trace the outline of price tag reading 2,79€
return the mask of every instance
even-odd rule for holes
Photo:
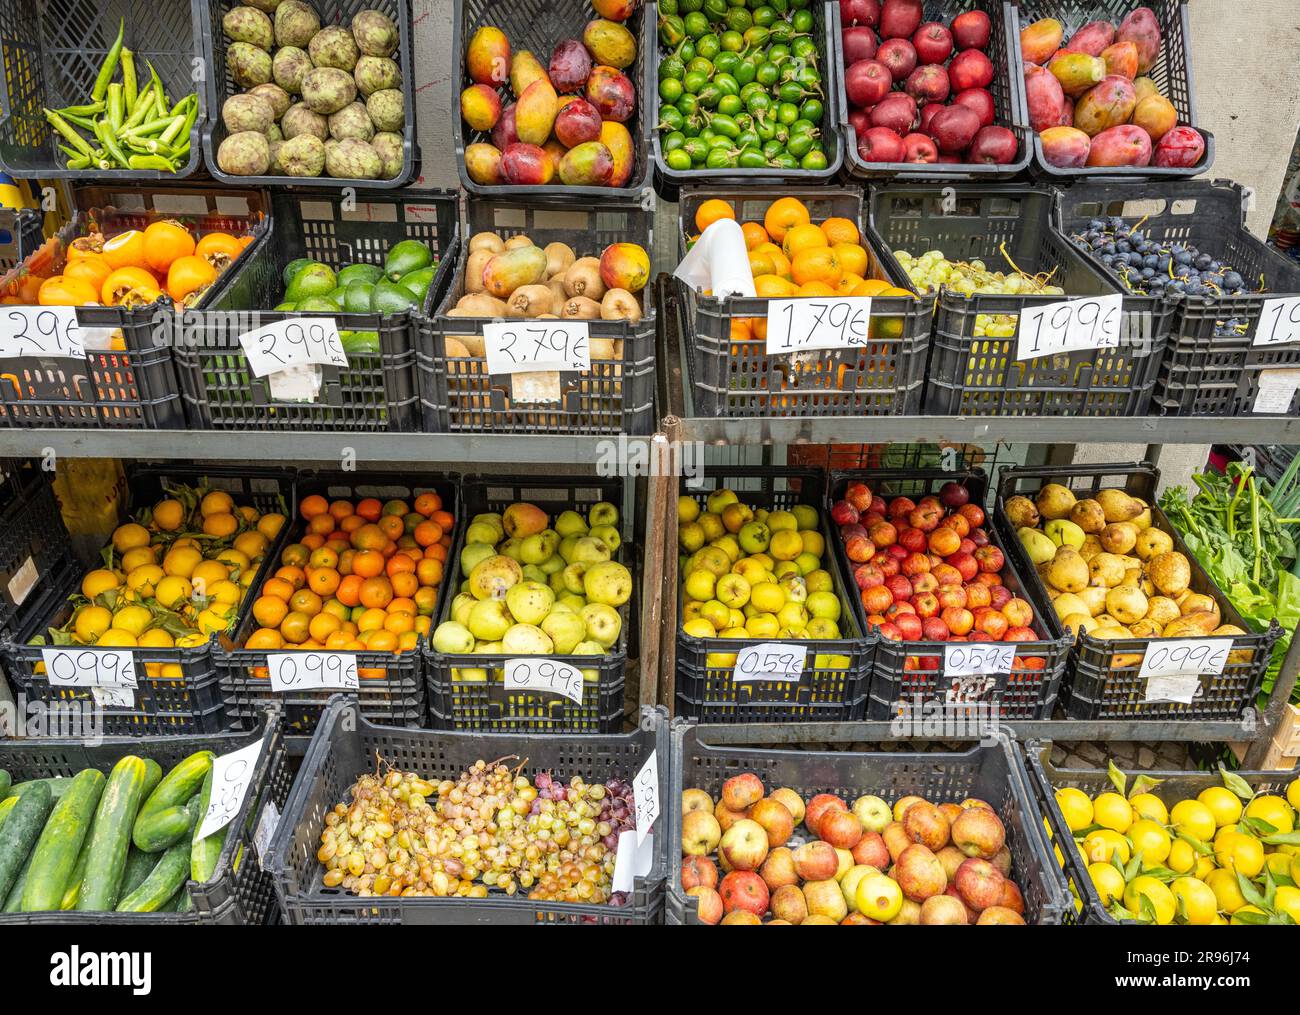
[[[0,358],[41,357],[84,358],[85,351],[75,307],[8,306],[0,314]]]
[[[262,377],[296,366],[317,365],[347,367],[348,361],[344,351],[336,322],[330,318],[287,318],[240,335],[239,340],[254,376]]]
[[[585,372],[591,369],[588,323],[583,321],[548,320],[536,321],[521,320],[484,324],[483,332],[489,374],[506,374],[540,372]]]
[[[1112,294],[1095,297],[1027,306],[1020,314],[1016,360],[1024,361],[1062,353],[1119,347],[1122,317],[1122,294]]]
[[[768,301],[766,350],[769,355],[797,353],[814,350],[852,349],[866,346],[869,339],[872,301],[870,297],[772,299]]]
[[[581,671],[571,665],[542,657],[532,658],[522,657],[507,660],[504,667],[504,687],[508,690],[538,690],[560,694],[579,704],[583,702],[583,677]]]

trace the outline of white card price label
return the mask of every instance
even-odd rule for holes
[[[88,688],[97,687],[137,687],[133,658],[129,650],[74,648],[42,648],[42,656],[50,685]]]
[[[1253,346],[1265,346],[1300,342],[1300,296],[1293,296],[1265,300],[1253,342]]]
[[[253,374],[259,378],[291,367],[311,364],[344,367],[348,365],[336,322],[332,318],[291,318],[273,322],[255,330],[240,335],[239,340]]]
[[[0,311],[0,358],[39,357],[56,357],[81,358],[85,356],[85,345],[74,307],[9,306]]]
[[[268,654],[268,667],[271,689],[276,692],[284,692],[319,689],[359,690],[359,682],[356,654],[307,651]]]
[[[1260,371],[1257,376],[1257,393],[1251,410],[1257,414],[1289,415],[1297,390],[1300,390],[1300,369],[1268,369]]]
[[[1222,675],[1232,646],[1231,638],[1200,639],[1190,638],[1186,639],[1158,639],[1147,648],[1138,676],[1142,679],[1158,676],[1177,675]]]
[[[504,668],[504,685],[507,691],[516,690],[538,690],[560,694],[581,705],[583,699],[583,677],[581,671],[571,665],[544,657],[532,658],[523,657],[506,660]]]
[[[635,841],[636,833],[632,831],[621,831],[618,836],[615,869],[612,878],[611,890],[617,892],[630,892],[634,890],[634,881],[636,877],[643,877],[650,873],[653,865],[654,854],[653,845],[654,837],[652,833],[639,843]]]
[[[732,678],[736,682],[746,682],[760,680],[799,681],[805,666],[807,650],[806,646],[787,643],[760,643],[743,647],[737,653]]]
[[[990,642],[950,642],[944,644],[944,674],[950,677],[968,676],[1010,672],[1014,665],[1015,649],[1013,644]]]
[[[845,349],[866,346],[869,336],[872,299],[868,297],[841,297],[830,299],[807,298],[775,299],[768,301],[766,350],[768,354],[788,354],[814,350]]]
[[[110,707],[133,708],[135,704],[135,691],[129,686],[108,686],[106,687],[91,687],[91,694],[95,704],[101,708]]]
[[[220,830],[237,816],[257,768],[257,763],[265,741],[258,741],[232,753],[215,758],[212,767],[212,785],[208,808],[195,834],[195,839],[202,839]]]
[[[646,838],[660,812],[659,783],[657,764],[657,750],[652,750],[648,759],[633,780],[634,803],[636,823],[636,840],[639,847]]]
[[[1019,318],[1017,360],[1024,361],[1061,353],[1119,347],[1122,317],[1122,294],[1113,294],[1082,299],[1033,305],[1022,311]]]
[[[545,320],[494,322],[482,326],[489,374],[508,374],[538,372],[585,372],[591,369],[588,324],[584,321]]]
[[[1145,683],[1144,702],[1174,702],[1186,704],[1192,703],[1200,689],[1200,677],[1195,674],[1169,674],[1149,677]]]

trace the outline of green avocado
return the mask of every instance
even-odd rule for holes
[[[340,285],[325,295],[325,298],[331,300],[339,310],[344,309],[345,287]]]
[[[283,270],[282,275],[283,284],[287,287],[295,276],[304,268],[312,264],[319,263],[310,258],[298,258],[289,262]]]
[[[285,301],[274,307],[273,310],[279,312],[291,312],[295,310],[297,305],[291,301]]]
[[[344,352],[350,359],[354,356],[359,355],[376,356],[380,355],[379,337],[377,332],[371,331],[356,331],[352,332],[344,332],[340,335]]]
[[[398,284],[412,292],[422,305],[436,273],[436,266],[429,266],[409,273],[401,278]]]
[[[364,281],[372,284],[382,277],[383,271],[379,266],[368,264],[348,264],[338,272],[337,278],[339,287],[347,288],[354,281]]]
[[[309,296],[323,296],[335,289],[337,285],[336,276],[333,270],[324,264],[312,263],[301,269],[292,277],[284,296],[286,300],[297,301]]]
[[[333,300],[326,296],[312,296],[298,302],[296,308],[298,312],[324,314],[336,314],[340,308]]]
[[[414,240],[402,240],[388,250],[383,269],[385,275],[391,280],[395,282],[410,273],[429,266],[433,260],[432,252],[425,243]]]
[[[353,281],[345,288],[342,309],[350,313],[362,313],[369,312],[371,308],[371,296],[375,287],[374,283],[367,281]]]
[[[383,314],[396,314],[418,307],[418,301],[411,291],[398,283],[385,278],[376,283],[371,295],[371,311]]]

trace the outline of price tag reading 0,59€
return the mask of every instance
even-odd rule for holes
[[[581,671],[569,664],[545,658],[525,658],[507,659],[504,668],[504,685],[507,690],[537,690],[560,694],[579,704],[583,702],[583,677]]]
[[[1009,673],[1014,665],[1015,649],[1013,644],[968,642],[964,643],[944,643],[944,673],[950,677],[1004,673]]]
[[[84,344],[74,307],[9,306],[0,311],[0,358],[41,357],[83,358],[85,354]]]
[[[1110,295],[1028,306],[1020,313],[1016,359],[1022,361],[1069,352],[1119,347],[1122,317],[1122,294]]]
[[[488,370],[490,374],[506,374],[540,372],[585,372],[591,369],[588,324],[584,321],[545,320],[541,321],[494,322],[484,325],[483,330]]]
[[[743,647],[737,652],[732,679],[736,683],[762,680],[799,681],[805,667],[807,650],[806,646],[788,643],[760,643]]]
[[[317,689],[359,690],[359,682],[356,654],[306,651],[286,653],[272,653],[267,656],[268,669],[271,689],[276,692],[284,692]]]
[[[261,328],[242,334],[239,340],[254,376],[261,377],[296,366],[315,365],[344,367],[348,365],[336,322],[330,318],[313,318],[290,318],[273,322]]]
[[[788,354],[814,350],[831,350],[864,347],[869,339],[872,301],[870,297],[772,299],[768,301],[766,350],[768,354]]]
[[[75,687],[137,687],[134,663],[130,651],[122,650],[78,648],[42,648],[42,654],[47,678],[52,685]]]

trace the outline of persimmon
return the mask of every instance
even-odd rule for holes
[[[78,306],[97,302],[95,289],[89,282],[64,275],[57,275],[45,280],[38,291],[38,304],[44,306]]]
[[[114,270],[129,267],[143,268],[145,264],[144,253],[144,234],[137,230],[127,230],[104,241],[102,248],[103,257]]]
[[[167,271],[167,292],[177,303],[194,302],[193,297],[212,285],[217,280],[217,272],[208,261],[198,256],[189,255],[176,258],[170,265]]]
[[[238,239],[227,233],[219,232],[205,234],[195,243],[194,254],[205,259],[218,272],[223,271],[237,258],[244,248]]]
[[[117,267],[104,281],[100,290],[101,302],[107,306],[126,305],[131,306],[149,303],[157,300],[161,294],[156,278],[145,269],[137,266]]]
[[[195,240],[187,229],[174,220],[164,220],[152,223],[145,229],[142,238],[143,259],[145,264],[154,271],[166,274],[176,260],[194,255],[196,247]],[[204,265],[211,271],[212,266],[203,261]]]
[[[71,278],[84,281],[91,285],[96,293],[101,292],[104,281],[112,274],[113,269],[101,255],[89,254],[74,260],[70,259],[65,266],[63,274],[65,278]]]

